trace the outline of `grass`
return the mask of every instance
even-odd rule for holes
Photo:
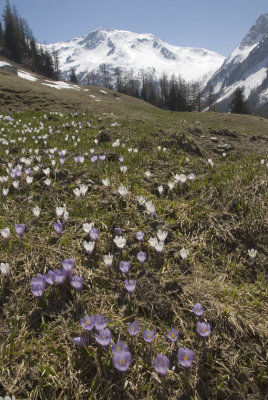
[[[83,96],[45,89],[49,107],[42,106],[40,88],[29,82],[23,88],[35,87],[42,111],[12,112],[13,123],[0,119],[0,136],[10,142],[0,148],[1,176],[7,176],[8,163],[21,164],[21,157],[33,157],[38,148],[40,159],[33,158],[31,168],[40,165],[40,170],[33,173],[33,183],[27,186],[24,172],[19,189],[15,191],[10,175],[7,183],[1,184],[0,229],[8,227],[12,230],[9,242],[0,237],[1,262],[11,264],[11,277],[0,276],[1,323],[0,328],[0,395],[13,394],[16,399],[145,399],[212,399],[261,400],[266,398],[268,386],[266,357],[267,343],[267,200],[267,145],[268,121],[255,117],[207,113],[201,114],[171,113],[158,110],[137,100],[125,98],[119,106],[104,96],[103,104],[85,103]],[[84,333],[78,321],[86,315],[101,313],[109,318],[109,326],[114,341],[121,339],[130,345],[126,323],[137,319],[142,329],[131,345],[132,364],[123,376],[113,367],[111,350],[100,349],[92,336],[88,346],[75,346],[72,339]],[[74,274],[84,276],[84,286],[81,295],[68,285],[62,290],[58,286],[46,288],[44,298],[40,301],[31,294],[30,281],[36,274],[61,268],[61,261],[71,257],[75,260]],[[198,301],[205,307],[204,321],[211,323],[211,334],[204,342],[196,331],[197,318],[190,309]],[[131,260],[130,278],[138,280],[131,304],[124,286],[124,278],[118,267],[121,260]],[[90,239],[81,226],[86,222],[92,222],[100,232],[92,257],[87,256],[82,242]],[[177,362],[177,348],[181,346],[195,350],[195,359],[187,374]],[[152,359],[159,353],[167,355],[172,364],[165,378],[161,378],[152,366]],[[64,204],[69,214],[60,240],[52,226],[57,220],[55,208]],[[148,243],[149,237],[155,237],[158,229],[165,229],[168,233],[163,252],[158,254]],[[171,192],[167,184],[175,175],[195,173],[195,180],[177,184]],[[140,333],[145,329],[156,329],[152,356]],[[113,229],[119,225],[127,243],[121,252],[113,242]],[[151,217],[136,199],[141,195],[154,203],[157,215]],[[90,185],[85,198],[77,199],[72,191],[82,183]],[[174,345],[166,337],[166,333],[172,326],[179,330],[178,344]],[[14,222],[26,224],[26,231],[22,241],[14,233]],[[106,161],[92,164],[90,158],[93,147],[96,154],[106,154]],[[142,248],[147,254],[144,272],[135,256]],[[110,274],[102,259],[107,253],[115,255]],[[51,171],[51,185],[46,187],[43,169],[49,165]],[[52,167],[51,160],[44,150],[55,148],[56,167]],[[121,182],[129,189],[123,201],[117,191]],[[67,150],[66,162],[60,166],[58,152],[61,148]],[[145,231],[145,241],[141,244],[134,238],[138,230]],[[72,109],[72,114],[63,112],[66,108],[59,105],[64,97]],[[190,250],[185,262],[180,258],[179,250],[184,247]],[[224,158],[218,144],[232,144]],[[85,154],[85,163],[75,164],[73,156]],[[40,218],[35,218],[31,210],[37,204],[41,209]],[[257,249],[257,257],[252,261],[247,253],[250,248]],[[2,195],[2,187],[10,187],[8,197]],[[75,112],[83,101],[85,114]],[[105,187],[101,180],[110,177],[110,187]],[[120,139],[121,147],[112,147],[116,139]],[[207,163],[207,157],[213,158],[213,168]],[[158,185],[164,185],[163,195],[159,194]],[[122,165],[128,166],[125,173],[119,172]],[[144,174],[148,169],[153,174],[149,179]],[[6,80],[6,87],[15,87],[15,79],[13,85]],[[62,114],[49,112],[58,108]],[[124,156],[124,163],[119,163],[119,156]],[[211,141],[211,136],[217,136],[217,142]],[[138,153],[129,150],[137,147]]]

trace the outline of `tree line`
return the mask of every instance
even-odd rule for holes
[[[51,55],[51,53],[41,47],[43,46],[38,46],[34,37],[31,29],[25,20],[19,16],[15,6],[11,7],[9,1],[7,1],[2,14],[2,23],[0,20],[0,54],[17,63],[22,64],[37,73],[53,79],[59,79],[60,75],[58,56],[54,50]]]
[[[164,72],[158,81],[156,80],[152,73],[141,70],[138,78],[134,76],[133,70],[125,71],[121,68],[117,67],[112,73],[107,64],[102,64],[97,71],[94,70],[88,73],[87,78],[82,82],[91,85],[100,85],[124,94],[139,98],[161,108],[176,111],[201,111],[205,101],[208,101],[208,108],[212,104],[213,98],[212,93],[208,100],[203,98],[201,92],[201,82],[187,82],[182,78],[174,75],[170,77]],[[70,77],[70,81],[77,83],[78,81],[73,68]]]

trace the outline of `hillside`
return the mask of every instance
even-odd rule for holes
[[[100,87],[86,87],[50,81],[24,70],[16,76],[0,71],[0,324],[0,396],[14,395],[16,399],[135,400],[161,399],[202,400],[265,400],[268,389],[267,362],[267,247],[268,235],[267,212],[268,120],[259,117],[211,113],[180,113],[161,110],[137,99],[120,94],[119,101],[111,91]]]

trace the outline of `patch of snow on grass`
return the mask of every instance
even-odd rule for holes
[[[7,62],[3,61],[0,61],[0,67],[7,65],[9,65],[10,67],[11,64]]]
[[[49,83],[42,83],[42,84],[50,87],[55,88],[59,90],[64,89],[71,89],[80,91],[80,87],[75,85],[72,85],[66,82],[60,81],[49,81],[47,80],[45,81]]]
[[[18,72],[18,76],[21,78],[31,81],[36,81],[39,79],[37,78],[36,77],[36,76],[30,73],[20,70]]]

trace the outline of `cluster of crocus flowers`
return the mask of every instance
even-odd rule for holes
[[[109,324],[109,319],[104,317],[103,314],[95,314],[91,316],[85,315],[85,317],[80,319],[80,324],[83,329],[88,332],[91,332],[95,327],[96,332],[94,335],[96,342],[100,345],[104,347],[108,347],[110,345],[111,341],[111,332],[109,328],[107,328],[108,322]],[[80,345],[86,345],[86,343],[82,335],[73,339],[74,343]]]
[[[73,257],[69,259],[63,259],[61,263],[62,265],[62,269],[58,269],[54,271],[50,270],[44,275],[38,273],[35,278],[31,278],[31,290],[34,296],[37,297],[42,298],[44,294],[46,284],[53,286],[57,283],[61,288],[65,283],[68,279],[71,285],[71,286],[81,293],[84,281],[82,276],[73,275],[74,263]]]
[[[199,335],[204,339],[209,336],[211,332],[211,328],[210,324],[206,324],[208,323],[198,321],[196,325],[196,329]],[[192,307],[191,311],[196,315],[199,317],[202,317],[204,313],[205,310],[202,304],[198,302]]]
[[[114,367],[120,372],[124,373],[125,372],[129,369],[130,364],[132,360],[132,357],[127,344],[124,344],[120,339],[116,344],[112,344],[113,362]]]

